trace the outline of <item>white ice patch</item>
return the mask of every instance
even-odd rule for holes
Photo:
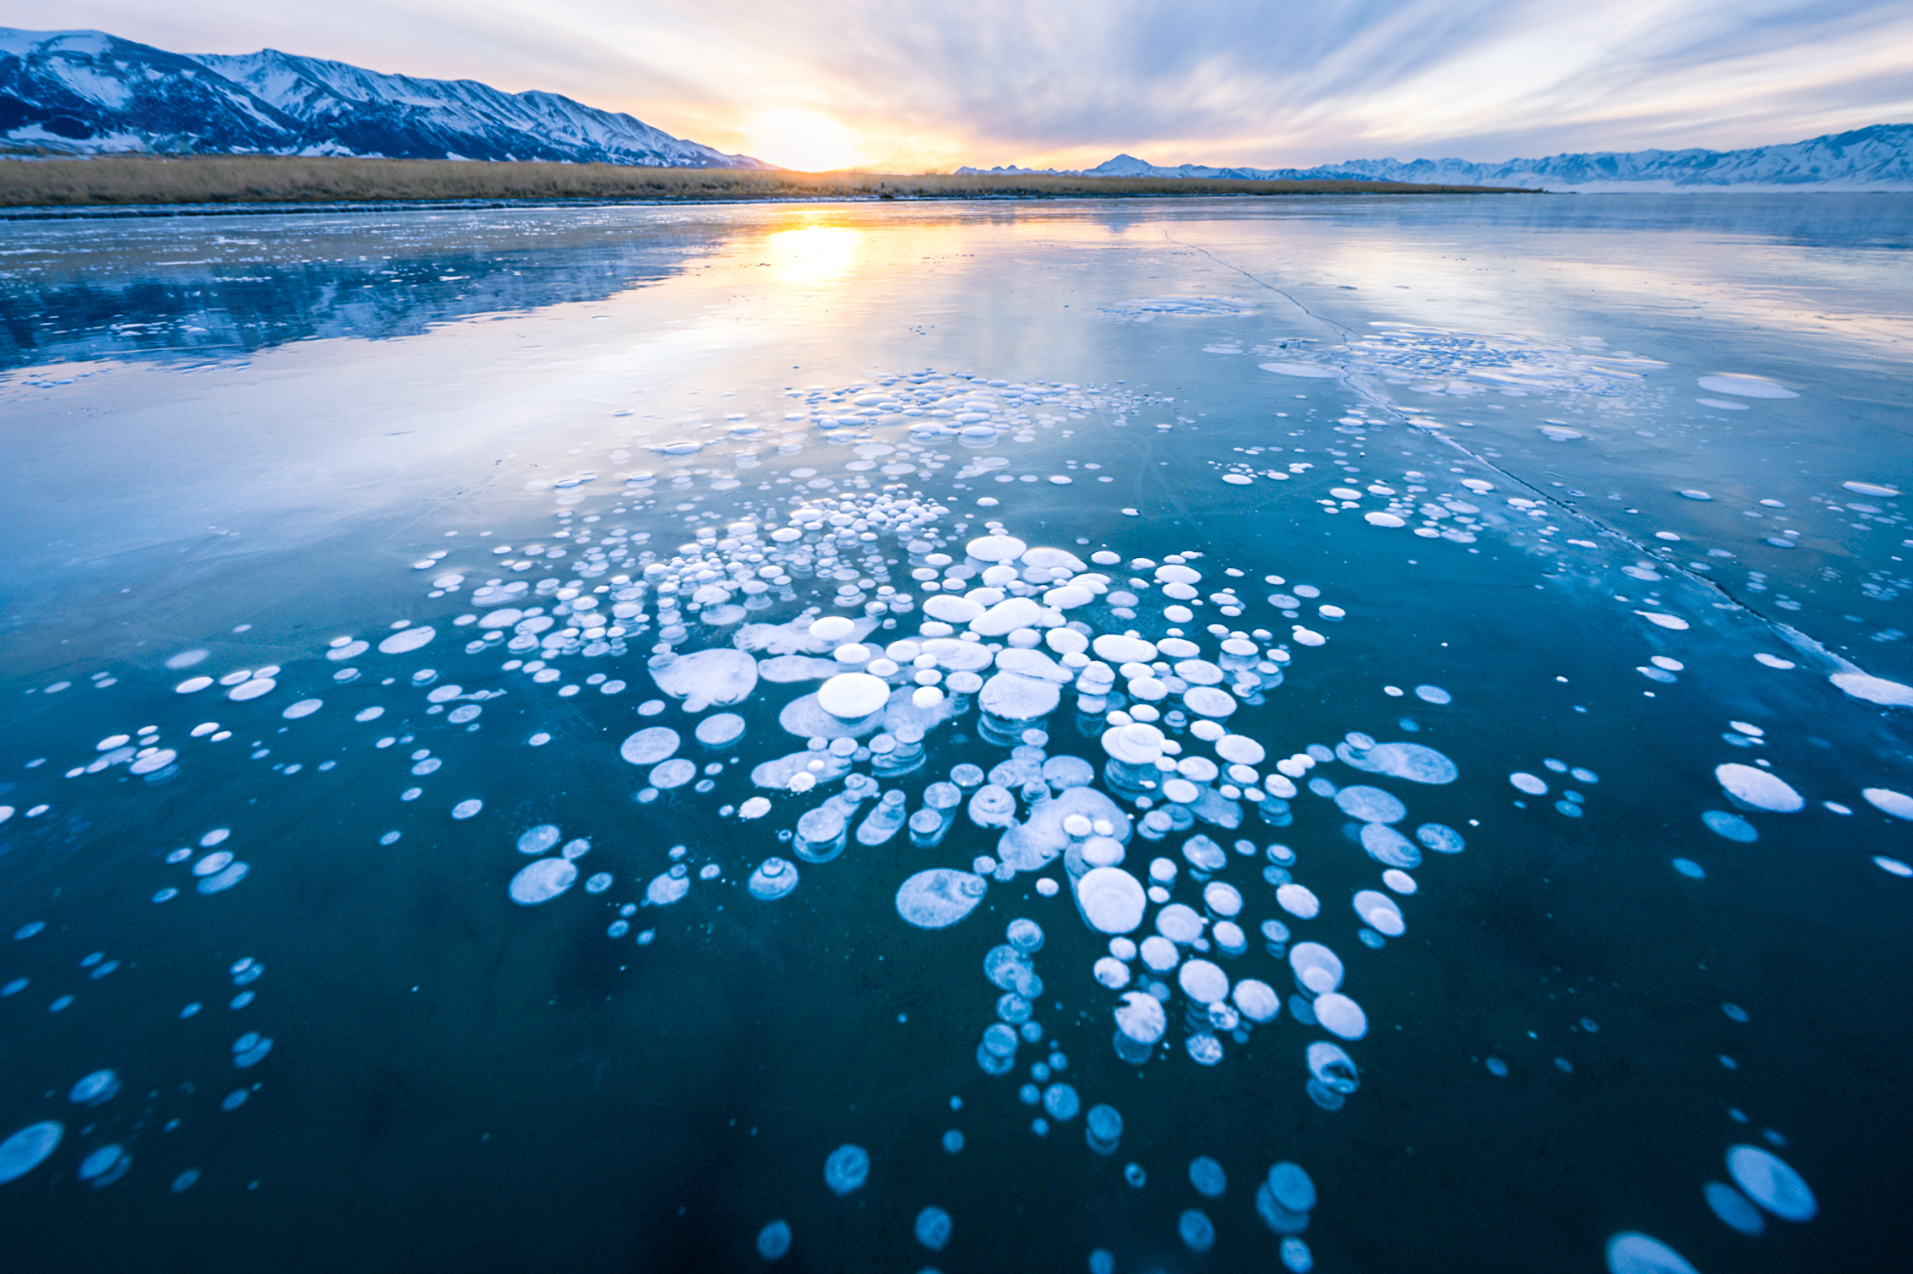
[[[1745,374],[1726,373],[1700,377],[1698,383],[1701,388],[1710,392],[1760,399],[1787,399],[1796,398],[1800,395],[1765,377]]]
[[[650,670],[658,688],[670,697],[683,700],[685,712],[698,713],[712,706],[730,706],[741,702],[750,695],[758,680],[757,662],[742,650],[717,648],[680,656],[665,656],[654,659]]]
[[[1285,376],[1303,378],[1340,378],[1343,374],[1339,369],[1313,364],[1285,362],[1258,363],[1259,369]]]
[[[1913,706],[1913,686],[1859,672],[1838,672],[1830,675],[1829,680],[1837,687],[1850,696],[1869,702],[1886,706]]]

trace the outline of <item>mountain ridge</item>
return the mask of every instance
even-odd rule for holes
[[[1089,170],[960,167],[959,173],[976,175],[1054,173],[1059,175],[1270,180],[1372,180],[1461,185],[1516,186],[1557,190],[1789,188],[1913,190],[1913,123],[1875,125],[1791,143],[1727,151],[1702,149],[1567,153],[1540,158],[1484,163],[1456,159],[1356,160],[1304,169],[1157,165],[1122,153]]]
[[[513,94],[473,80],[446,81],[380,73],[346,63],[267,50],[238,55],[183,55],[96,31],[41,32],[0,27],[0,144],[62,154],[161,153],[245,153],[485,160],[529,160],[645,166],[771,169],[773,165],[672,136],[627,114],[599,110],[555,93],[534,90]]]

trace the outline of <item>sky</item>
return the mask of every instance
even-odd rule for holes
[[[797,169],[947,170],[961,164],[1085,167],[1125,151],[1153,162],[1299,167],[1364,157],[1502,159],[1577,151],[1763,146],[1876,123],[1913,121],[1913,4],[1905,0],[1146,0],[326,0],[198,0],[173,7],[137,0],[0,0],[0,27],[95,29],[181,53],[241,53],[269,47],[385,71],[559,92],[596,107],[625,111],[672,134]]]

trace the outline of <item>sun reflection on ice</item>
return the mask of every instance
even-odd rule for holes
[[[846,226],[812,224],[774,232],[767,237],[765,245],[770,255],[770,263],[779,281],[803,284],[835,280],[850,272],[858,260],[864,231]]]

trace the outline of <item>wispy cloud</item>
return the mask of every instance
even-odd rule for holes
[[[286,0],[204,0],[169,11],[141,0],[68,0],[57,8],[59,26],[91,26],[180,51],[242,52],[267,45],[388,70],[562,92],[713,144],[787,162],[779,147],[816,161],[941,167],[960,162],[1093,163],[1122,148],[1155,160],[1296,165],[1383,154],[1496,159],[1569,150],[1761,144],[1913,115],[1913,10],[1902,0],[1616,0],[1582,6],[1531,0],[806,0],[331,0],[323,14]],[[0,24],[47,27],[45,6],[0,0]]]

